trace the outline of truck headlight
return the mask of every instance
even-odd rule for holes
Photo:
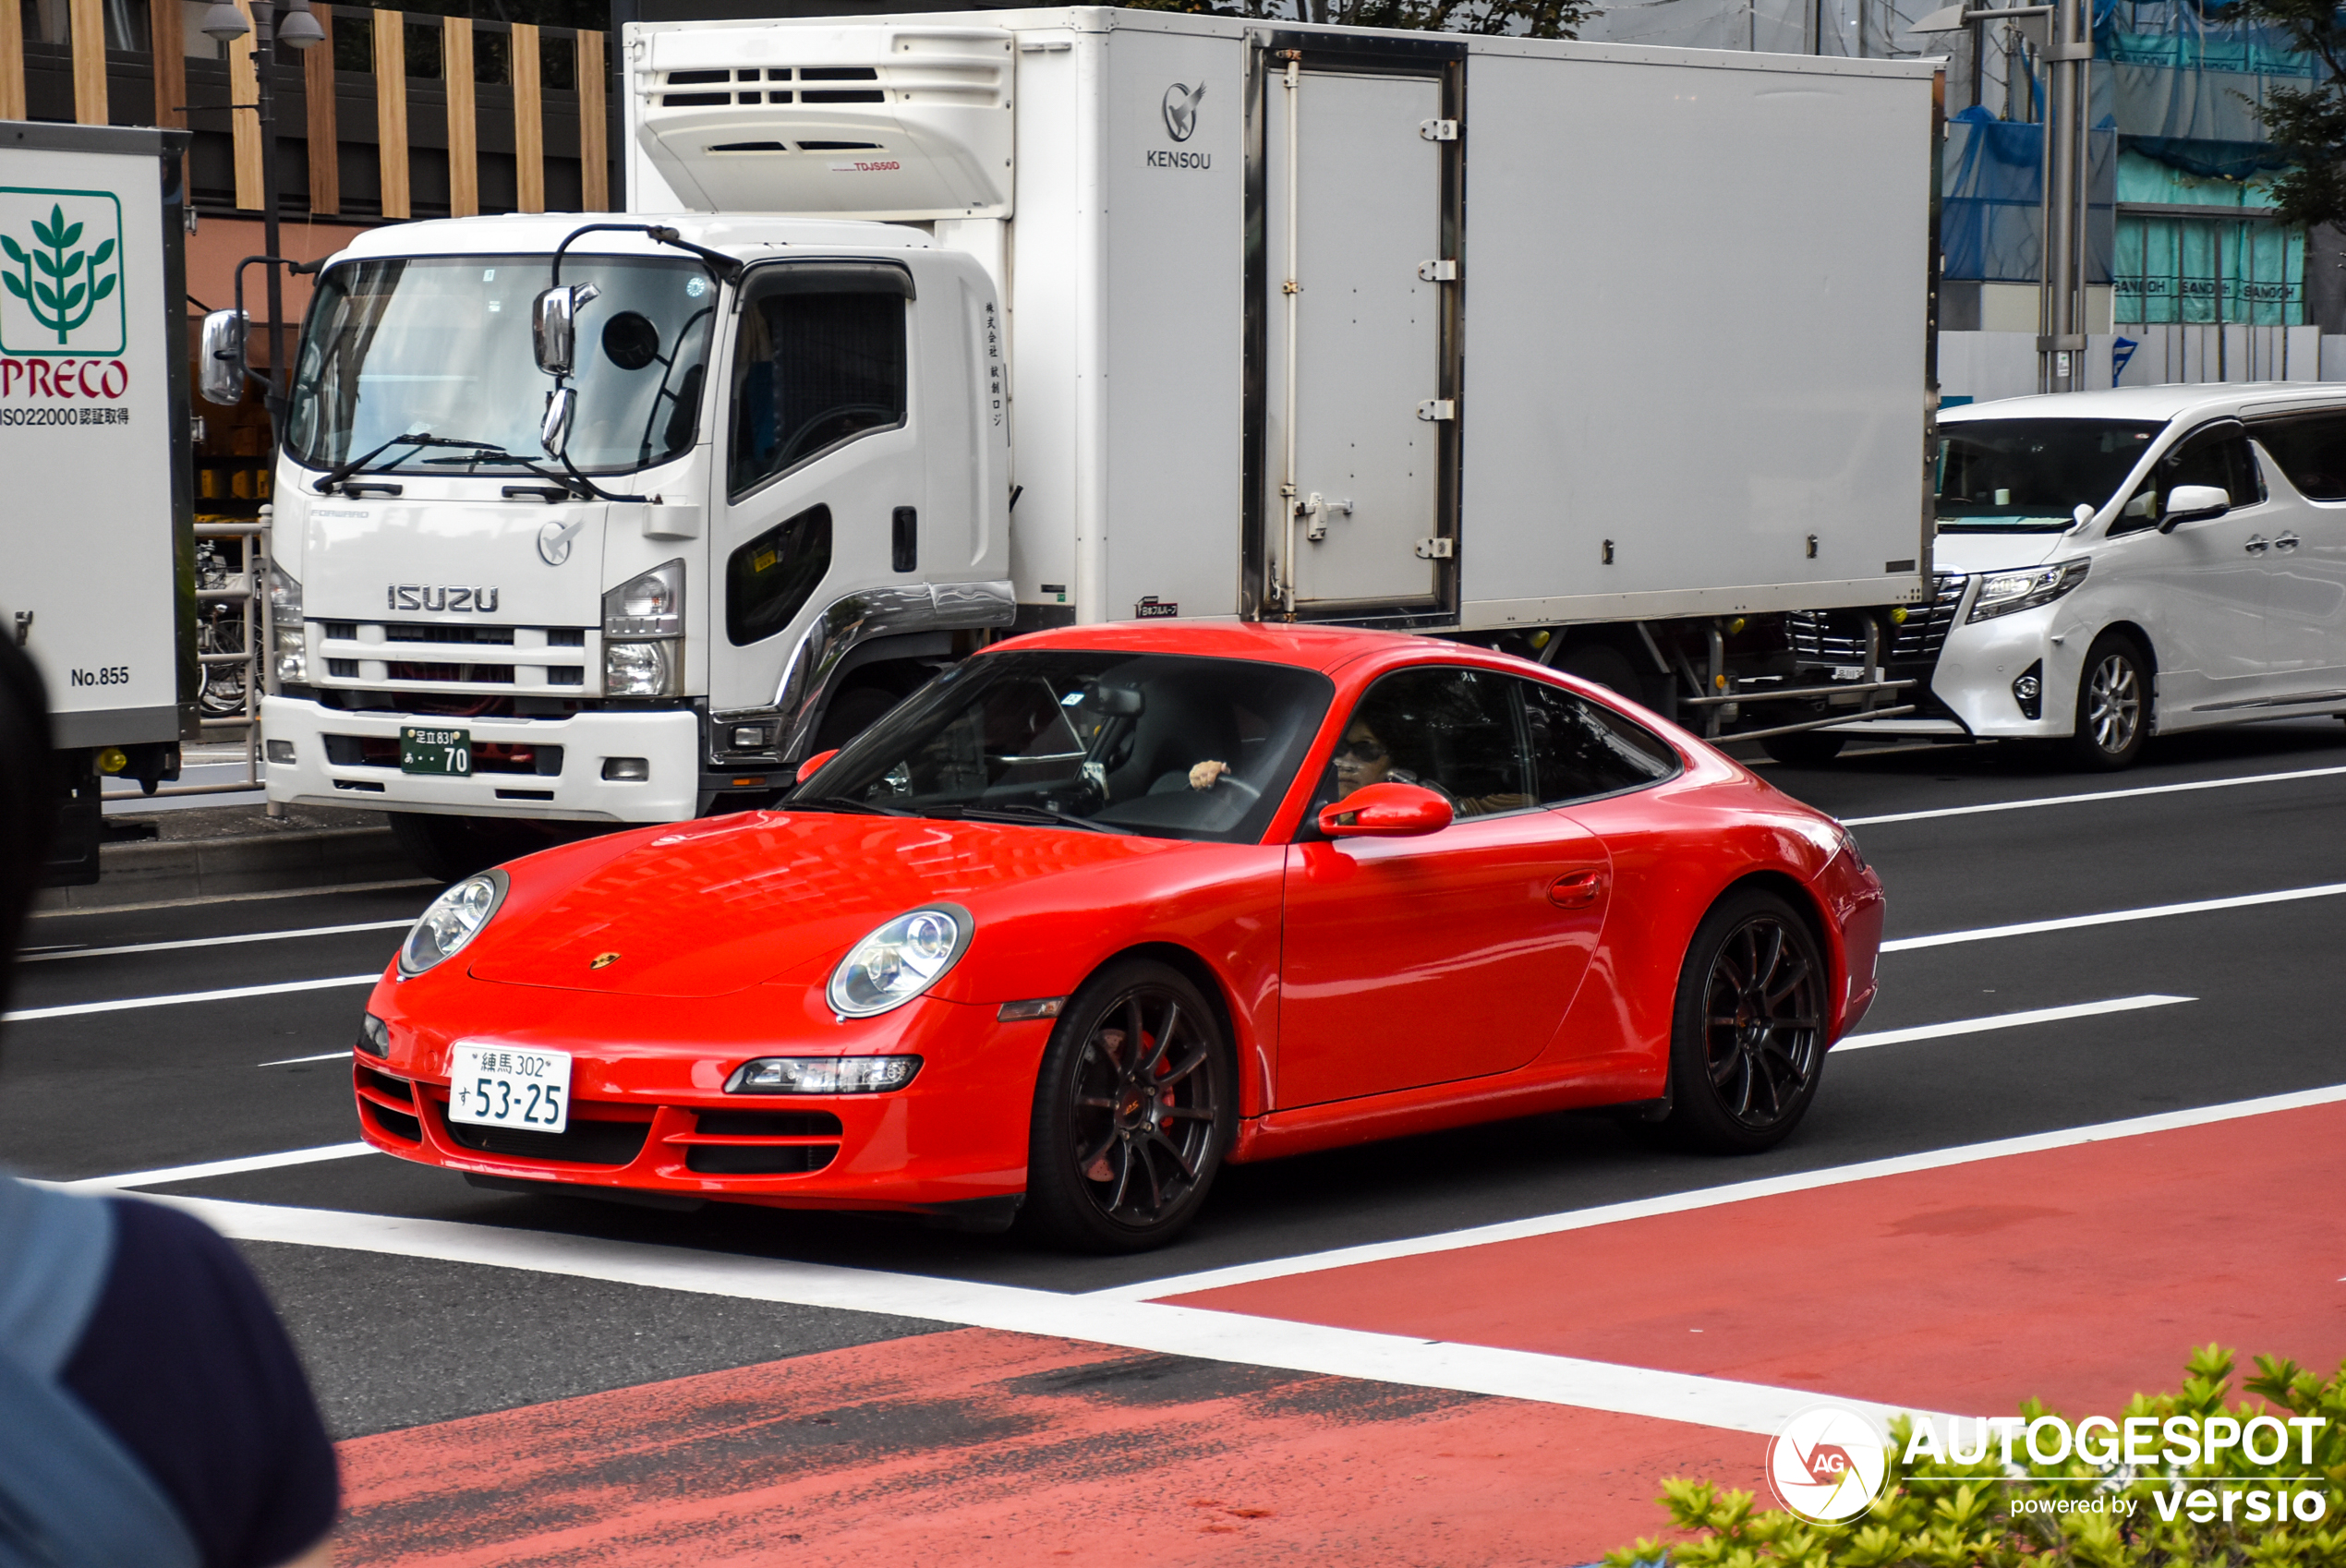
[[[603,633],[606,638],[676,637],[683,633],[683,609],[685,564],[680,557],[645,573],[603,595]]]
[[[2051,602],[2073,590],[2087,577],[2090,559],[2082,557],[2041,567],[1983,575],[1977,597],[1966,619],[1971,622],[2034,608]]]
[[[868,1018],[887,1012],[920,995],[946,973],[968,947],[974,922],[967,910],[954,904],[937,904],[907,912],[883,924],[854,946],[832,973],[826,995],[834,1011],[844,1018]]]
[[[464,879],[441,892],[419,917],[401,945],[395,959],[401,978],[413,978],[443,961],[466,946],[495,913],[510,884],[503,871],[492,869]]]
[[[307,654],[301,584],[272,561],[267,571],[267,588],[271,609],[274,672],[279,684],[300,684],[307,681]]]
[[[672,664],[669,642],[607,642],[604,645],[604,694],[611,696],[658,696],[670,694]]]

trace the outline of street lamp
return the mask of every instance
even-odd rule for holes
[[[2086,382],[2085,228],[2086,163],[2086,129],[2093,41],[2081,0],[2053,0],[2049,4],[1979,9],[1958,3],[1929,15],[1908,30],[1919,33],[1956,31],[1977,21],[2005,20],[2036,45],[2048,68],[2042,199],[2039,363],[2040,392],[2082,391]]]
[[[271,0],[252,0],[252,23],[228,0],[216,0],[206,12],[200,30],[224,44],[253,33],[258,101],[252,105],[230,105],[231,110],[249,106],[257,112],[260,151],[265,255],[272,259],[266,269],[270,359],[267,400],[273,431],[281,422],[284,402],[282,279],[274,259],[281,257],[276,173],[276,140],[273,109],[274,43],[279,42],[305,51],[325,38],[308,0],[283,0],[282,8]]]

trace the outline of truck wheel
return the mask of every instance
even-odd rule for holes
[[[2081,769],[2113,772],[2130,766],[2138,757],[2151,727],[2152,699],[2147,658],[2134,640],[2121,633],[2106,632],[2092,643],[2085,661],[2076,699],[2074,732],[2068,745],[2071,761]]]
[[[1760,742],[1761,749],[1774,761],[1791,766],[1820,766],[1830,762],[1841,753],[1846,742],[1847,737],[1820,731],[1802,731],[1768,737]]]
[[[525,850],[497,841],[498,836],[481,830],[488,826],[469,818],[413,813],[390,813],[387,817],[395,841],[407,859],[423,875],[443,883],[453,883]]]
[[[1648,701],[1647,682],[1641,679],[1635,664],[1621,650],[1607,644],[1583,644],[1566,650],[1554,666],[1564,672],[1605,688],[1640,704]]]

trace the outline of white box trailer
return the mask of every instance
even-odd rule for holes
[[[0,511],[0,632],[27,649],[47,685],[54,735],[73,787],[50,870],[52,881],[94,881],[101,825],[100,770],[154,780],[177,775],[179,741],[195,732],[195,606],[180,164],[184,133],[0,121],[0,467],[7,491]]]
[[[458,220],[374,230],[327,266],[308,328],[277,494],[277,562],[308,597],[307,628],[268,712],[272,798],[388,806],[422,858],[465,859],[452,818],[656,821],[759,800],[939,664],[1008,627],[1158,616],[1320,619],[1499,641],[1665,700],[1675,680],[1710,701],[1790,667],[1760,621],[1800,609],[1902,609],[1926,599],[1937,72],[1933,64],[1772,56],[1284,25],[1160,12],[1049,9],[872,18],[632,24],[623,34],[629,221],[592,214]],[[549,390],[524,325],[560,254],[579,341],[574,451],[521,473]],[[610,451],[612,366],[632,366],[652,398],[632,456]],[[711,292],[655,308],[639,271],[656,259]],[[350,467],[381,441],[429,428],[441,440]]]

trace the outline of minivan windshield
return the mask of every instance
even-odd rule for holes
[[[2165,422],[2068,418],[1959,420],[1941,426],[1935,514],[1943,532],[2063,532],[2074,525],[2078,505],[2102,510],[2164,428]]]
[[[1251,843],[1265,830],[1333,697],[1333,683],[1322,674],[1280,664],[1124,651],[1040,650],[983,655],[955,667],[853,742],[794,792],[784,807],[1052,826],[1155,837]]]
[[[322,469],[365,454],[401,435],[423,432],[479,447],[392,448],[369,468],[429,473],[509,471],[543,459],[537,428],[552,380],[536,368],[530,320],[533,297],[549,284],[550,260],[544,256],[466,256],[346,261],[321,275],[296,363],[285,444],[294,458]],[[600,293],[579,311],[574,375],[578,404],[567,446],[570,461],[584,473],[623,472],[671,460],[693,445],[716,289],[702,264],[686,259],[567,257],[562,281],[595,283]]]

